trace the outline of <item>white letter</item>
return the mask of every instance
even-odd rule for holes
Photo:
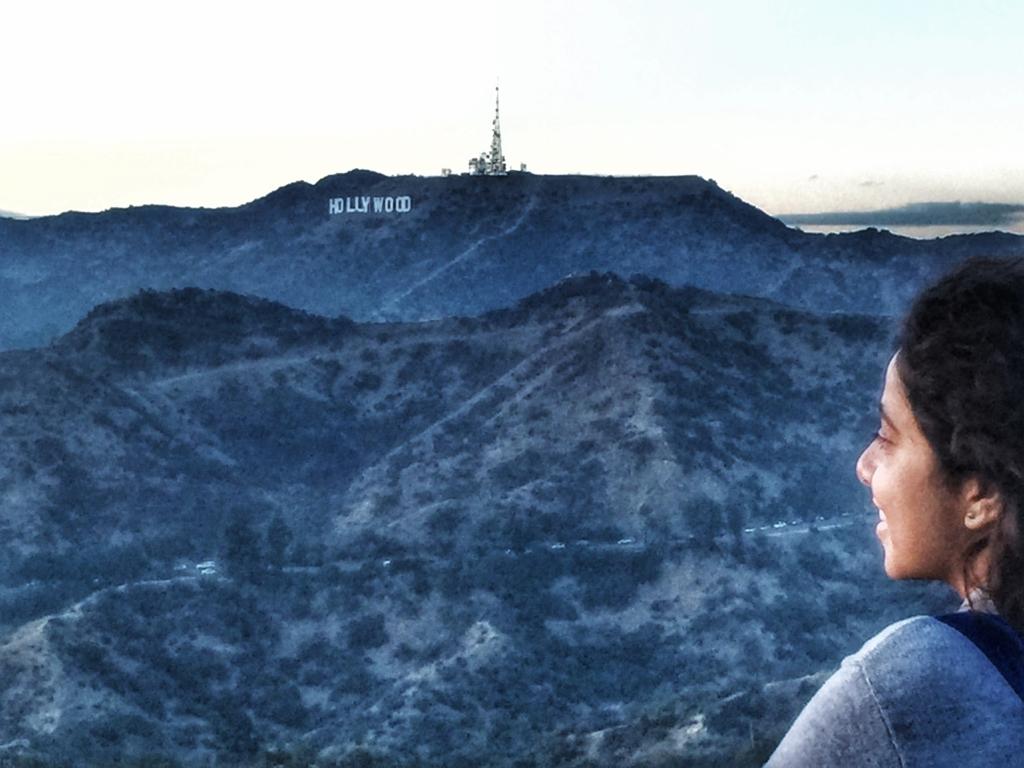
[[[384,202],[385,212],[392,212],[394,208],[394,197],[387,197]]]
[[[329,200],[329,215],[338,214],[343,212],[342,202],[341,198],[333,198]]]
[[[374,197],[373,200],[374,212],[377,213],[381,212],[382,208],[383,198],[381,197]]]
[[[370,196],[365,196],[361,198],[362,206],[362,212],[369,212],[369,208]]]
[[[398,198],[397,197],[396,206],[397,211],[402,213],[407,212],[411,210],[411,196],[403,196]]]

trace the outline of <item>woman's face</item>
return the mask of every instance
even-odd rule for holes
[[[965,547],[967,530],[963,525],[965,504],[961,496],[944,486],[937,458],[922,432],[912,412],[895,364],[895,355],[888,365],[880,409],[881,425],[877,435],[861,455],[856,466],[857,476],[870,490],[880,518],[876,531],[884,550],[886,574],[893,579],[941,579],[959,589],[961,557]]]

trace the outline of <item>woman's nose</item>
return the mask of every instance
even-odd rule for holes
[[[870,487],[873,474],[875,467],[875,462],[873,456],[873,452],[874,442],[871,442],[864,450],[856,462],[856,474],[861,483]]]

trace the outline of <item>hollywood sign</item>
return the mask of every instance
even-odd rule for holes
[[[375,213],[405,213],[410,211],[412,207],[411,196],[350,196],[329,199],[329,215],[360,213],[358,214]]]

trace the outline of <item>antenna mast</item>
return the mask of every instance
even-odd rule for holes
[[[502,153],[500,124],[499,117],[499,86],[496,84],[495,111],[493,126],[491,148],[488,160],[487,174],[492,175],[507,175],[505,159]]]
[[[502,151],[501,140],[499,105],[499,86],[496,84],[495,113],[492,125],[492,138],[489,152],[482,153],[479,157],[472,158],[469,162],[470,173],[474,175],[482,175],[503,176],[508,174],[504,155]]]

